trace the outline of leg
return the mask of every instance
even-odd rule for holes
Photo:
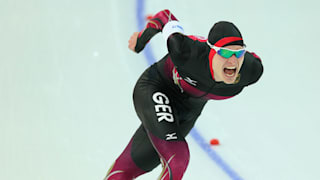
[[[149,138],[150,138],[161,159],[163,167],[163,172],[159,179],[164,180],[180,180],[182,177],[187,167],[189,160],[189,151],[188,146],[184,138],[189,133],[200,114],[207,101],[205,100],[190,98],[185,98],[179,99],[175,98],[171,105],[172,105],[175,123],[164,122],[153,124],[148,121],[145,125],[149,127],[152,132],[148,131]],[[159,137],[155,136],[153,133],[157,134]],[[155,125],[157,127],[152,127]],[[159,122],[159,116],[158,119]]]
[[[164,180],[181,180],[185,172],[189,162],[189,156],[190,158],[189,150],[188,146],[185,140],[183,141],[170,141],[159,138],[150,133],[148,133],[150,138],[160,157],[162,162],[163,170],[161,174],[159,179]]]
[[[105,180],[131,180],[145,173],[150,171],[160,164],[160,161],[157,153],[150,142],[148,137],[143,127],[144,126],[140,126],[127,146],[120,156],[117,159],[114,164],[110,169],[106,176]]]
[[[121,154],[116,160],[112,166],[107,174],[107,175],[104,180],[131,180],[140,175],[144,173],[145,173],[142,169],[138,168],[134,162],[131,157],[132,144],[133,144],[134,137],[133,137],[125,149]]]
[[[141,83],[136,86],[134,94],[134,103],[136,111],[146,130],[150,140],[157,153],[161,160],[163,167],[163,172],[160,178],[163,180],[180,180],[183,176],[188,164],[189,160],[189,149],[184,137],[179,128],[178,118],[177,114],[174,110],[170,102],[174,99],[169,99],[170,95],[166,95],[165,91],[161,91],[161,88],[152,86],[146,83]],[[155,77],[156,76],[152,76],[154,81]],[[149,87],[144,87],[147,85]]]
[[[160,160],[158,154],[151,143],[147,134],[144,127],[141,125],[136,132],[125,149],[122,153],[117,159],[114,164],[110,169],[106,176],[105,180],[131,180],[145,173],[150,171],[160,164]],[[146,70],[140,78],[137,84],[141,81],[148,78],[146,77],[150,69]]]

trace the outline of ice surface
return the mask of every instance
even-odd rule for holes
[[[143,53],[136,54],[128,50],[127,42],[132,32],[139,31],[136,14],[138,1],[110,0],[80,1],[46,0],[40,1],[33,0],[24,2],[6,1],[0,2],[0,128],[0,179],[15,180],[21,179],[32,180],[102,179],[115,159],[120,154],[139,124],[132,102],[132,91],[136,80],[148,65]],[[196,124],[196,128],[208,142],[213,138],[219,138],[221,145],[212,148],[243,180],[316,180],[320,179],[318,168],[320,146],[318,138],[320,138],[318,109],[320,97],[318,44],[319,40],[319,2],[314,0],[298,1],[261,1],[245,0],[241,1],[183,0],[144,0],[144,14],[151,14],[166,8],[171,10],[183,25],[186,33],[206,36],[213,23],[222,20],[233,21],[242,32],[248,50],[256,52],[262,59],[265,71],[259,82],[247,88],[238,96],[230,100],[209,102]],[[192,137],[188,135],[187,139],[191,153],[191,160],[184,179],[189,180],[199,179],[206,180],[218,179],[223,180],[231,179],[203,150]],[[164,40],[159,34],[149,43],[155,59],[161,58],[167,52]],[[157,168],[154,172],[143,176],[139,180],[157,179],[161,169]]]

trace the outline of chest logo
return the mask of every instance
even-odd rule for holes
[[[189,77],[184,78],[185,81],[194,86],[197,86],[197,81],[193,80]]]

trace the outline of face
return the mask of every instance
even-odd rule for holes
[[[237,77],[244,60],[244,56],[238,58],[234,55],[233,55],[229,58],[225,58],[221,56],[216,53],[213,58],[213,63],[212,63],[214,75],[215,80],[219,82],[223,81],[224,83],[229,84],[233,84],[235,81]],[[243,46],[237,45],[231,45],[223,47],[233,50],[238,50],[243,48]]]

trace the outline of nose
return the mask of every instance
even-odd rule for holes
[[[235,65],[237,63],[238,59],[235,55],[234,53],[230,58],[228,58],[227,62],[233,65]]]

